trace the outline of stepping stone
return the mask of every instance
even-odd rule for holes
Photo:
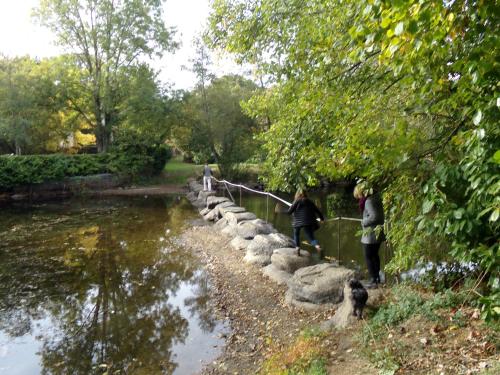
[[[260,219],[255,219],[255,220],[240,222],[237,226],[237,234],[241,237],[247,239],[251,239],[260,234],[268,234],[277,232],[275,228],[270,224]]]
[[[251,240],[244,239],[243,237],[237,236],[230,242],[231,247],[238,251],[245,250],[248,246],[251,241]]]
[[[228,213],[237,213],[246,212],[246,209],[242,207],[237,206],[234,204],[230,206],[228,206],[220,207],[219,210],[221,216],[225,216]]]
[[[227,220],[230,225],[234,225],[236,226],[239,222],[244,221],[253,220],[257,219],[256,215],[250,212],[241,212],[237,213],[233,212],[225,212],[227,213],[223,214],[224,218]]]
[[[256,235],[247,248],[244,260],[249,263],[258,265],[263,267],[271,263],[271,257],[275,249],[286,247],[293,245],[291,238],[279,233],[274,233],[266,235]]]
[[[291,279],[292,275],[292,274],[277,268],[277,267],[272,264],[270,264],[262,268],[262,271],[264,275],[268,277],[279,285],[285,285]]]
[[[324,263],[298,269],[288,283],[290,295],[294,300],[316,304],[329,303],[338,303],[342,301],[343,297],[343,291],[344,283],[355,276],[355,271],[343,267],[339,267],[328,263]]]
[[[311,265],[311,258],[310,254],[306,251],[300,249],[300,256],[297,255],[297,250],[294,248],[280,248],[273,251],[271,258],[271,262],[277,269],[293,274],[297,270],[301,268],[306,267]]]
[[[228,201],[230,200],[226,197],[209,196],[208,198],[207,196],[207,208],[212,209],[214,208],[221,203]]]

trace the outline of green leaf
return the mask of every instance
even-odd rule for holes
[[[475,126],[479,125],[480,121],[481,123],[482,117],[482,111],[480,110],[479,109],[473,117],[473,122]]]
[[[493,156],[492,159],[496,164],[500,164],[500,150],[497,150]]]
[[[461,208],[457,210],[455,210],[453,214],[455,218],[459,220],[460,219],[463,217],[463,213],[466,211],[462,208]]]
[[[425,200],[423,203],[422,209],[424,214],[425,214],[429,213],[432,209],[435,203],[433,202],[435,201]]]
[[[496,222],[498,219],[500,215],[500,208],[496,208],[492,213],[490,216],[489,221],[492,222]]]
[[[398,23],[396,27],[394,32],[396,36],[397,35],[401,35],[403,32],[404,28],[404,24],[402,21]]]

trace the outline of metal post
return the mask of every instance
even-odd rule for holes
[[[337,260],[340,261],[340,225],[341,217],[339,217],[337,223],[337,246],[338,244]]]
[[[226,183],[224,181],[224,184],[229,195],[233,203],[234,202],[235,202],[234,198],[231,193]]]
[[[268,200],[269,202],[269,197],[270,196],[266,195],[266,222],[268,222],[268,217],[269,207]]]
[[[242,190],[240,185],[239,190],[239,194],[240,198],[239,202],[240,208],[242,205]]]

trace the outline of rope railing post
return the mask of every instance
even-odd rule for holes
[[[225,181],[224,184],[229,195],[232,201],[235,202],[235,200],[230,191]]]
[[[240,185],[239,190],[239,199],[240,197],[239,204],[241,208],[242,205],[242,190]]]
[[[269,212],[269,205],[268,200],[269,202],[269,197],[270,196],[266,195],[266,222],[268,222]]]
[[[340,226],[341,218],[340,216],[337,222],[337,260],[340,261]]]

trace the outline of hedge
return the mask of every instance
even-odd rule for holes
[[[157,146],[147,146],[139,144],[118,146],[107,154],[93,154],[71,155],[60,154],[44,155],[10,156],[0,156],[0,189],[5,190],[11,189],[17,186],[36,184],[49,181],[56,181],[73,176],[84,176],[102,173],[110,173],[133,176],[158,174],[171,156],[170,149],[163,145]]]

